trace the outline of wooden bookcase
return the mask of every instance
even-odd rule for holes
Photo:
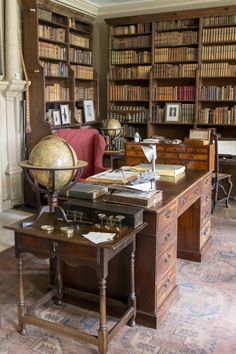
[[[89,124],[97,123],[99,115],[98,92],[98,82],[97,75],[94,69],[93,46],[93,18],[63,6],[48,1],[36,0],[22,0],[23,10],[23,40],[24,58],[28,75],[31,82],[30,91],[30,101],[31,123],[32,133],[27,134],[27,146],[29,149],[33,146],[43,137],[51,133],[52,130],[68,127],[79,128],[82,124],[87,124],[84,117],[83,100],[92,100],[95,112],[95,122],[89,122]]]
[[[187,136],[190,128],[205,127],[216,127],[218,133],[227,138],[235,136],[236,118],[236,6],[229,6],[197,10],[145,15],[122,18],[114,18],[105,20],[109,27],[109,64],[108,87],[108,117],[118,118],[125,126],[126,137],[133,137],[135,131],[139,132],[141,137],[164,136],[171,139],[176,138],[182,139]],[[145,111],[145,118],[140,122],[135,118],[139,109]],[[149,59],[145,62],[137,62],[136,57]],[[140,33],[144,27],[148,28],[147,33]],[[174,113],[173,118],[170,113]]]

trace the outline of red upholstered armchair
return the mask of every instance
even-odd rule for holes
[[[103,156],[105,149],[106,144],[104,137],[99,134],[98,130],[91,128],[87,128],[83,129],[63,129],[59,130],[56,134],[70,144],[76,152],[78,159],[83,160],[88,162],[88,166],[84,169],[81,178],[86,178],[92,175],[96,174],[105,170],[103,166]]]

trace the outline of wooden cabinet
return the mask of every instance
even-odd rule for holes
[[[58,5],[53,2],[37,0],[23,0],[23,32],[24,58],[28,75],[31,82],[30,91],[30,101],[31,123],[32,133],[28,134],[27,139],[27,147],[30,148],[34,145],[43,137],[50,134],[51,130],[63,127],[79,127],[87,122],[84,120],[83,100],[92,100],[94,107],[96,120],[98,119],[99,113],[99,106],[97,100],[97,76],[93,66],[93,18],[63,6]]]
[[[157,156],[157,163],[174,164],[185,165],[187,169],[195,169],[208,171],[212,171],[214,168],[214,145],[212,144],[205,146],[191,146],[184,144],[177,145],[169,144],[156,144]],[[144,154],[142,148],[141,144],[137,143],[130,142],[126,144],[126,165],[134,165],[142,163],[149,163]]]
[[[125,126],[125,138],[133,137],[135,131],[139,132],[141,137],[164,136],[172,139],[177,138],[182,139],[188,136],[189,129],[193,127],[216,127],[218,132],[225,137],[234,137],[233,129],[236,125],[236,24],[235,16],[236,6],[228,6],[208,9],[154,14],[121,18],[110,18],[106,20],[109,27],[109,46],[108,117],[118,118]]]

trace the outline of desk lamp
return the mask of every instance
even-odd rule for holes
[[[159,179],[159,175],[156,171],[156,166],[155,162],[157,157],[156,150],[156,144],[152,143],[141,143],[142,149],[143,151],[145,156],[150,163],[152,163],[152,169],[151,173],[150,180],[155,182],[155,180]]]

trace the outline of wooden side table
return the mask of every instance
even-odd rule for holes
[[[125,151],[123,150],[116,151],[112,150],[113,151],[106,151],[105,150],[103,159],[104,161],[104,165],[105,167],[109,167],[113,169],[121,167],[124,163],[125,155]]]
[[[18,315],[19,325],[21,334],[25,334],[25,325],[28,324],[34,325],[48,329],[55,330],[60,333],[74,337],[98,346],[99,353],[106,353],[108,344],[121,327],[128,322],[132,327],[135,323],[136,309],[136,301],[134,281],[135,241],[136,234],[144,225],[140,226],[136,229],[132,229],[125,227],[118,238],[110,242],[97,244],[92,243],[81,235],[91,231],[91,225],[81,225],[79,231],[75,230],[72,237],[68,237],[60,231],[60,227],[63,226],[63,222],[57,220],[51,215],[45,214],[39,221],[32,226],[27,228],[22,228],[19,222],[7,227],[7,228],[15,231],[15,252],[18,263],[18,273],[19,295]],[[62,304],[64,293],[71,293],[69,289],[64,288],[60,268],[61,261],[74,266],[88,266],[94,269],[97,274],[99,286],[99,311],[100,317],[98,335],[92,335],[61,324],[54,323],[37,317],[34,313],[39,307],[53,298],[58,305]],[[108,330],[106,316],[106,279],[108,275],[108,265],[109,261],[126,247],[129,255],[129,267],[130,289],[125,313],[117,322],[109,332]],[[56,266],[55,281],[55,287],[40,299],[30,308],[26,309],[24,294],[23,271],[23,254],[27,252],[41,258],[50,258]],[[54,226],[54,231],[50,233],[41,230],[41,225],[50,224]],[[92,295],[83,293],[84,297]],[[76,295],[81,295],[78,290]],[[71,289],[74,294],[77,291]]]

